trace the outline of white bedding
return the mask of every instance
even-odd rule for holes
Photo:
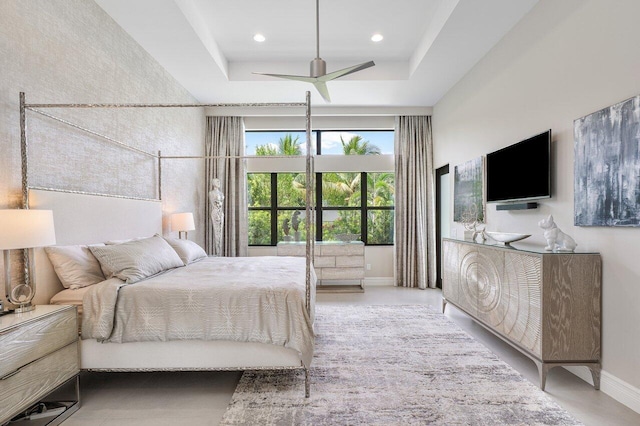
[[[305,305],[305,287],[306,264],[304,258],[269,257],[236,258],[212,257],[133,284],[127,284],[115,278],[89,287],[84,299],[83,338],[117,343],[132,342],[186,340],[222,340],[267,343],[297,350],[305,367],[309,366],[313,353],[313,311],[308,315]],[[311,289],[312,299],[315,294],[315,274]]]
[[[51,298],[50,303],[56,305],[69,305],[76,306],[78,310],[78,314],[82,314],[83,309],[83,297],[91,287],[83,287],[76,289],[66,289],[56,294]]]

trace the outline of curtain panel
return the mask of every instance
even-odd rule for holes
[[[244,121],[242,117],[228,117],[208,116],[206,121],[205,148],[206,161],[205,168],[205,192],[207,199],[205,207],[206,224],[205,229],[205,250],[210,254],[233,257],[248,255],[248,237],[247,233],[248,223],[247,212],[246,171],[244,155]],[[214,207],[209,196],[214,189],[211,181],[217,178],[220,182],[220,190],[224,196],[223,209],[224,216],[221,237],[214,233]],[[221,253],[215,253],[215,238],[222,238]]]
[[[431,116],[398,116],[395,122],[395,244],[395,285],[405,287],[434,288],[436,284],[435,232],[435,194],[432,150],[433,148],[431,122]]]

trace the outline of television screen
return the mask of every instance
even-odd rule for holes
[[[551,129],[545,132],[515,144],[486,155],[486,182],[487,202],[514,201],[529,200],[543,198],[549,198],[551,194],[550,155]]]

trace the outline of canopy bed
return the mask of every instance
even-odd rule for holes
[[[39,283],[35,301],[41,303],[75,304],[83,311],[83,327],[80,345],[80,369],[94,371],[146,371],[300,369],[305,371],[305,395],[309,395],[309,366],[313,352],[313,326],[316,277],[312,265],[314,242],[308,239],[306,243],[306,259],[199,257],[192,262],[173,258],[166,267],[152,270],[134,279],[105,267],[114,257],[137,250],[137,246],[155,244],[162,249],[172,240],[162,238],[162,167],[164,162],[175,159],[209,160],[231,158],[227,156],[166,156],[144,151],[45,112],[49,108],[191,108],[214,107],[304,107],[306,118],[306,218],[314,215],[313,196],[314,180],[311,138],[310,95],[307,91],[305,103],[217,104],[27,104],[24,93],[20,93],[20,104],[23,208],[53,210],[58,246],[72,246],[77,253],[92,253],[99,261],[104,280],[79,289],[64,289],[58,272],[43,249],[35,250],[35,275],[26,279]],[[149,199],[29,186],[27,112],[36,113],[157,161],[157,198]],[[150,311],[161,320],[163,325],[149,326]],[[165,255],[150,255],[148,249],[138,250],[152,262]],[[306,220],[307,235],[313,235],[314,220]],[[184,314],[175,315],[178,304]],[[103,323],[110,323],[111,328],[104,330]],[[30,259],[25,255],[25,271]],[[243,160],[248,156],[234,157]]]

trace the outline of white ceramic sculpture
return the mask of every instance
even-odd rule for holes
[[[544,237],[547,242],[546,250],[550,251],[554,250],[561,251],[574,251],[577,245],[574,239],[559,229],[555,223],[552,215],[549,215],[546,219],[542,219],[537,225],[544,230]]]
[[[296,241],[300,241],[300,235],[299,226],[300,220],[299,216],[301,215],[301,211],[295,210],[292,216],[291,223],[291,227],[293,228],[294,232],[294,240]]]
[[[209,198],[211,205],[211,209],[210,214],[213,226],[213,255],[220,256],[222,255],[222,239],[224,220],[224,210],[223,203],[225,198],[223,193],[220,188],[221,184],[220,180],[216,178],[211,180],[212,189],[209,193]]]

